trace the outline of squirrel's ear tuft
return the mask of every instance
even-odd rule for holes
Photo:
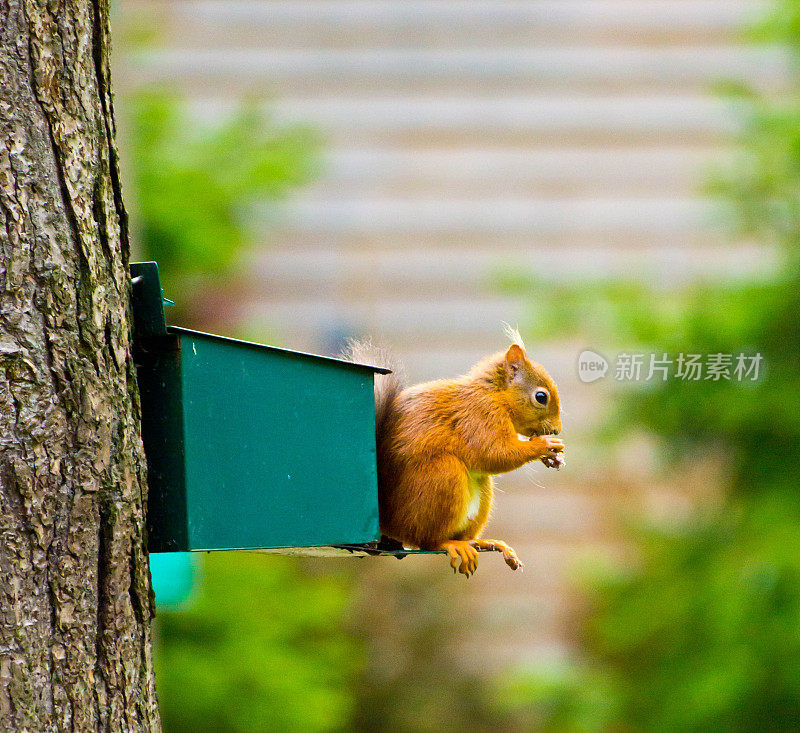
[[[516,375],[523,363],[525,356],[523,349],[517,344],[513,344],[507,351],[505,357],[505,361],[509,369],[509,372],[512,377]]]
[[[506,336],[512,344],[518,345],[525,352],[525,345],[521,335],[518,329],[513,327],[506,322],[503,322],[503,329]]]

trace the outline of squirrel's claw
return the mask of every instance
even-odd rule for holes
[[[540,459],[542,463],[546,466],[550,468],[554,468],[558,470],[565,465],[563,454],[559,453],[553,453]]]
[[[439,548],[447,552],[450,559],[450,564],[454,571],[463,574],[468,578],[477,571],[478,555],[477,550],[467,541],[451,540],[441,544]]]

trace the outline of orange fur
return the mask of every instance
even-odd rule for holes
[[[386,409],[377,434],[381,530],[385,535],[423,549],[445,549],[451,557],[451,564],[468,577],[477,567],[476,546],[502,551],[510,568],[521,566],[512,549],[498,540],[476,541],[489,518],[493,496],[491,475],[513,470],[532,460],[551,459],[564,448],[562,441],[551,436],[561,431],[559,395],[555,384],[542,366],[530,361],[519,344],[483,360],[465,376],[418,385],[399,392]],[[470,485],[480,494],[480,505],[474,517],[467,517],[472,498]],[[547,405],[541,405],[532,396],[541,389],[548,395]],[[518,433],[529,438],[521,441]]]

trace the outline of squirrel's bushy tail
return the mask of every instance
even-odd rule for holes
[[[375,374],[375,402],[376,434],[379,440],[382,435],[393,401],[402,390],[404,383],[404,375],[402,366],[391,354],[386,348],[375,344],[369,339],[363,340],[350,339],[342,355],[343,358],[354,362],[384,367],[392,370],[391,374]]]

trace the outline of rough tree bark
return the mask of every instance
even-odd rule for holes
[[[150,651],[150,583],[144,539],[145,474],[139,431],[139,407],[128,325],[129,280],[126,216],[121,197],[109,76],[108,0],[0,0],[0,730],[155,730],[159,728]]]

